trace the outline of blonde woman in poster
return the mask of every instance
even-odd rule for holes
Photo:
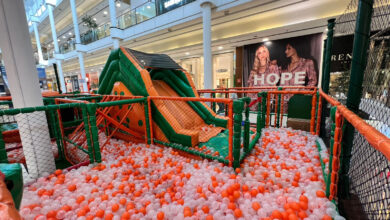
[[[265,45],[261,45],[256,51],[252,70],[251,70],[248,81],[248,87],[274,86],[277,84],[280,77],[279,69],[277,65],[271,63],[270,58],[269,50]],[[257,99],[257,94],[252,93],[248,95],[252,100]],[[251,108],[252,111],[256,111],[258,105],[254,104]]]
[[[248,80],[248,87],[274,86],[278,83],[278,80],[280,77],[279,69],[277,65],[271,63],[270,58],[270,54],[268,49],[265,45],[261,45],[256,51],[252,71],[251,69],[250,74]]]

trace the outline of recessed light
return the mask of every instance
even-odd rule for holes
[[[72,35],[72,32],[67,33],[70,35]]]
[[[63,36],[61,37],[64,39],[67,37]]]
[[[218,49],[221,50],[223,49],[223,46],[219,46]]]
[[[263,38],[262,41],[264,42],[269,41],[269,38]]]
[[[107,15],[109,13],[106,11],[104,11],[103,14]]]
[[[152,7],[149,5],[148,4],[147,9],[150,9]]]
[[[186,52],[185,55],[190,55],[190,53],[188,52]]]
[[[60,39],[56,40],[59,42],[60,42]]]
[[[98,19],[94,18],[92,19],[95,21]]]
[[[120,7],[121,5],[118,1],[116,4],[116,7]]]

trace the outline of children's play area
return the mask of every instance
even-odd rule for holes
[[[51,220],[124,220],[128,219],[143,220],[258,220],[299,220],[390,219],[390,139],[381,128],[389,127],[390,110],[384,104],[379,105],[376,115],[369,115],[359,108],[362,99],[374,107],[374,98],[362,98],[362,82],[366,83],[370,75],[364,76],[377,66],[374,62],[384,44],[389,45],[389,28],[369,34],[370,20],[364,24],[358,19],[368,14],[365,1],[360,1],[359,12],[346,12],[343,16],[356,16],[353,57],[346,101],[339,99],[329,93],[330,66],[334,20],[329,20],[323,58],[321,86],[276,86],[197,89],[190,73],[167,55],[142,52],[125,47],[112,49],[99,76],[98,90],[86,93],[42,92],[43,106],[16,108],[14,96],[0,96],[0,219]],[[338,33],[345,23],[339,20],[336,27]],[[382,50],[383,57],[390,55]]]

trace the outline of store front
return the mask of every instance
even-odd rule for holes
[[[87,80],[88,91],[93,90],[97,90],[99,85],[99,76],[98,72],[91,72],[86,74]]]
[[[233,87],[234,85],[234,54],[235,53],[231,52],[230,53],[226,53],[215,55],[213,57],[213,73],[214,79],[213,88],[226,88]]]
[[[192,58],[181,60],[179,64],[180,65],[181,65],[183,69],[185,69],[191,76],[196,88],[199,89],[200,89],[204,88],[204,84],[203,80],[204,78],[203,65],[203,57],[194,57],[196,58]]]
[[[214,78],[213,88],[228,88],[234,86],[234,52],[225,53],[213,55],[213,80]],[[177,62],[188,72],[189,72],[197,89],[204,89],[204,76],[203,57],[192,57],[194,58],[183,59]]]

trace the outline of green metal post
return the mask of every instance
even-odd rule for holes
[[[263,92],[261,93],[262,97],[262,113],[261,128],[265,128],[266,122],[266,117],[267,105],[266,107],[267,103],[266,105],[267,101],[267,93],[265,92]]]
[[[256,132],[261,134],[262,126],[262,99],[260,103],[259,101],[257,104],[258,105],[257,112],[256,130]],[[261,98],[263,92],[257,94],[258,98]]]
[[[329,19],[328,22],[328,28],[325,52],[324,53],[323,73],[322,89],[325,93],[329,93],[330,73],[331,60],[333,41],[334,29],[335,23],[335,19]]]
[[[56,141],[57,146],[59,154],[60,160],[65,159],[64,149],[60,126],[58,122],[59,122],[58,111],[56,110],[48,110],[48,112],[50,119],[51,122],[53,135]]]
[[[82,116],[84,124],[84,128],[86,133],[86,138],[88,146],[88,154],[90,159],[90,163],[93,163],[94,161],[94,153],[93,155],[94,149],[92,145],[92,139],[91,134],[90,123],[88,119],[88,114],[87,110],[86,105],[83,105],[81,109],[82,111]]]
[[[211,105],[213,111],[216,112],[216,103],[214,102],[212,102]],[[216,94],[215,93],[211,93],[211,98],[216,98]],[[212,90],[215,91],[215,89]]]
[[[335,127],[336,126],[335,121],[335,117],[337,109],[337,107],[332,107],[330,113],[330,117],[332,122],[331,125],[331,134],[329,155],[329,159],[328,170],[327,179],[325,179],[326,191],[326,196],[329,197],[330,193],[331,173],[333,165],[333,147],[334,143]]]
[[[151,139],[150,126],[149,117],[148,106],[148,102],[146,98],[145,97],[144,105],[145,117],[145,121],[147,140],[147,144],[151,144]]]
[[[101,161],[101,156],[99,144],[98,133],[98,129],[96,123],[96,105],[98,104],[91,103],[90,104],[86,104],[87,106],[87,110],[89,117],[89,122],[91,133],[92,140],[92,144],[94,151],[94,157],[96,162],[100,163]]]
[[[280,125],[280,118],[281,102],[281,94],[278,94],[278,98],[277,109],[277,116],[276,114],[277,120],[276,127],[278,127],[279,129]],[[278,91],[284,90],[283,89],[282,87],[278,87]]]
[[[246,154],[249,153],[249,148],[250,128],[249,113],[250,109],[249,108],[249,104],[251,100],[249,97],[246,97],[241,99],[245,102],[245,113],[244,130],[244,151]]]
[[[0,163],[7,163],[9,162],[8,159],[6,150],[5,145],[5,144],[2,133],[0,130]],[[4,117],[2,116],[0,116],[0,117]]]
[[[240,165],[240,157],[241,137],[241,129],[242,119],[242,115],[244,104],[242,101],[238,100],[234,101],[233,102],[233,112],[234,116],[233,133],[233,167],[234,169],[239,167]]]
[[[347,108],[356,113],[358,112],[362,93],[362,85],[367,62],[367,52],[370,39],[370,30],[373,7],[374,0],[359,0],[355,31],[353,46],[352,62],[349,88],[347,98]],[[348,173],[355,130],[353,126],[349,123],[347,121],[343,138],[343,149],[339,159],[343,162],[340,165],[340,173],[338,189],[338,198],[349,198],[349,180]]]

